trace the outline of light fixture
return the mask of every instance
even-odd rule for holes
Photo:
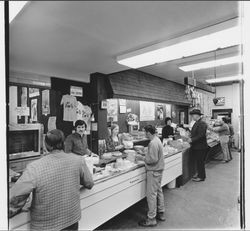
[[[198,70],[215,67],[237,63],[242,63],[241,56],[234,56],[232,57],[231,57],[220,59],[204,62],[202,62],[194,64],[182,66],[179,66],[179,70],[180,69],[186,72]]]
[[[210,84],[221,83],[234,81],[238,81],[243,80],[243,76],[241,75],[237,75],[239,76],[232,76],[217,78],[211,79],[207,79],[206,82]]]
[[[224,48],[240,44],[241,43],[240,36],[240,28],[236,22],[235,24],[235,20],[230,20],[234,22],[229,22],[219,25],[217,25],[173,39],[138,50],[117,57],[117,63],[127,66],[131,68],[138,68],[155,64],[173,60],[195,55],[216,50],[220,48]]]
[[[28,1],[9,1],[9,23],[13,22],[12,21],[23,8],[24,6]]]

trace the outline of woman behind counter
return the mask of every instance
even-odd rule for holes
[[[163,126],[162,133],[162,140],[166,138],[173,138],[174,136],[174,130],[172,126],[171,127],[172,121],[173,120],[169,117],[166,117],[165,122],[166,126],[164,128]]]
[[[217,127],[211,128],[213,127],[208,127],[208,129],[213,131],[217,133],[218,133],[222,150],[223,156],[223,162],[226,163],[230,161],[231,160],[230,156],[228,142],[229,144],[229,138],[230,132],[229,127],[226,122],[226,118],[224,116],[220,122],[219,120],[219,126]]]
[[[112,124],[110,129],[110,133],[111,133],[109,137],[106,139],[106,143],[107,151],[110,152],[122,150],[125,147],[122,144],[121,137],[118,135],[119,131],[119,126],[116,124]]]

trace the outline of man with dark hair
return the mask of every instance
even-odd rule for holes
[[[87,128],[87,124],[82,120],[77,120],[75,123],[75,133],[69,135],[66,139],[64,144],[65,146],[65,152],[68,153],[74,153],[78,155],[91,155],[92,152],[88,149],[87,137],[85,134]]]
[[[170,117],[166,117],[165,120],[165,124],[167,125],[163,127],[162,132],[162,140],[166,138],[173,138],[174,136],[174,130],[172,126],[171,127],[172,119]]]
[[[93,187],[93,181],[92,176],[83,158],[73,154],[67,154],[62,150],[63,148],[64,136],[62,131],[58,130],[52,130],[45,136],[45,144],[49,154],[29,164],[23,174],[11,189],[10,191],[9,204],[9,216],[11,217],[20,212],[31,192],[32,192],[32,202],[30,210],[30,230],[37,230],[41,231],[54,230],[78,230],[78,222],[81,218],[80,197],[80,184],[89,189]]]
[[[146,194],[148,206],[149,210],[147,215],[147,219],[139,222],[139,225],[146,227],[158,225],[156,219],[163,221],[165,220],[165,214],[164,197],[161,186],[162,175],[164,168],[163,146],[160,140],[157,136],[155,127],[151,125],[147,125],[144,129],[145,129],[145,133],[147,138],[149,138],[150,142],[148,146],[148,151],[145,155],[145,157],[138,155],[136,156],[137,160],[142,160],[145,162],[146,174]]]

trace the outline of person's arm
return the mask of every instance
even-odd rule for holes
[[[113,141],[111,137],[108,137],[106,140],[106,147],[108,152],[116,151],[115,150],[115,146]]]
[[[162,132],[162,140],[165,138],[167,138],[166,129],[166,127],[163,127]]]
[[[19,213],[22,209],[26,203],[27,200],[30,195],[30,194],[36,187],[36,179],[35,168],[30,165],[26,168],[26,169],[22,175],[10,190],[9,197],[9,217],[12,217]]]
[[[199,140],[204,138],[205,136],[206,138],[206,133],[207,127],[206,123],[200,123],[200,124],[197,129],[198,129],[197,134],[196,136],[191,137],[191,143],[194,143],[199,141]]]
[[[220,127],[215,127],[211,129],[215,132],[220,132],[228,130],[227,129],[227,127],[225,126],[218,126]]]
[[[151,143],[148,148],[148,152],[145,157],[145,163],[149,165],[152,165],[158,162],[158,150],[159,152],[157,145],[156,145],[152,143]]]
[[[64,144],[64,149],[66,153],[71,153],[73,150],[73,144],[74,146],[73,141],[71,137],[72,136],[68,136],[65,141]]]
[[[84,186],[85,188],[90,189],[93,187],[94,183],[92,176],[92,175],[89,170],[84,159],[82,157],[82,163],[80,169],[80,184]]]

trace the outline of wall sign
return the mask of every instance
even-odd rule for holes
[[[213,101],[215,106],[224,106],[225,104],[225,97],[216,97],[218,98],[214,98]]]
[[[150,102],[140,101],[140,121],[151,121],[155,120],[155,104],[154,102]]]
[[[75,86],[71,86],[70,89],[70,95],[77,97],[83,97],[83,88],[81,87]]]

